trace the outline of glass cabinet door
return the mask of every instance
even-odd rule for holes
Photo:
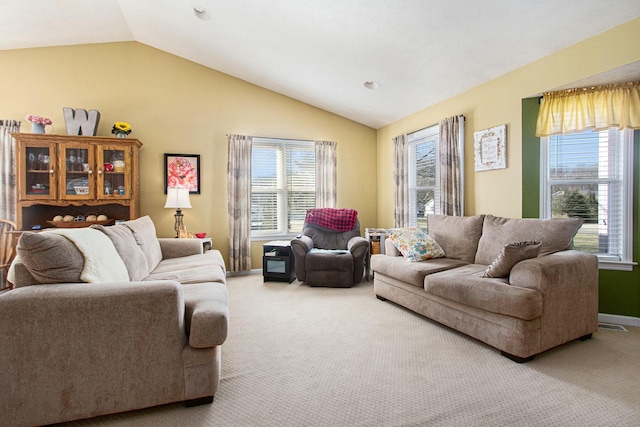
[[[130,163],[131,159],[131,147],[100,145],[98,149],[98,199],[129,199],[131,196],[131,167]]]
[[[24,188],[21,189],[21,196],[30,199],[48,199],[56,197],[55,173],[55,152],[54,145],[50,144],[34,144],[25,146],[20,160],[25,163],[23,170],[25,171],[23,183]]]
[[[92,165],[94,164],[92,147],[84,145],[67,144],[60,147],[59,163],[61,172],[60,188],[61,198],[66,199],[90,199],[95,198],[95,184],[93,178],[93,172]]]

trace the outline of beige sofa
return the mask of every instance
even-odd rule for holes
[[[430,215],[428,219],[428,234],[443,249],[446,256],[411,263],[403,257],[390,239],[385,240],[385,254],[372,256],[371,265],[374,272],[374,292],[379,299],[391,301],[499,349],[502,354],[518,362],[523,362],[546,350],[576,339],[588,339],[597,329],[598,305],[598,261],[596,256],[571,250],[572,240],[582,221],[571,219],[512,219],[481,215],[465,217]],[[483,277],[489,266],[502,268],[518,260],[510,257],[520,249],[512,243],[525,241],[540,250],[538,256],[520,261],[495,277]]]
[[[23,233],[17,245],[18,256],[11,268],[10,278],[16,289],[0,294],[0,381],[3,397],[0,401],[0,424],[13,426],[49,424],[182,401],[189,405],[210,403],[219,384],[221,347],[227,336],[229,317],[224,261],[217,250],[204,251],[200,239],[158,239],[151,218],[143,218],[109,227],[45,231],[41,233]]]

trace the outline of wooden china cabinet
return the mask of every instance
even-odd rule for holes
[[[17,225],[20,230],[29,230],[36,226],[44,228],[52,226],[50,222],[57,215],[78,217],[92,215],[107,215],[110,224],[116,220],[136,219],[139,215],[140,196],[139,183],[139,151],[142,145],[138,139],[25,133],[12,133],[17,142]]]

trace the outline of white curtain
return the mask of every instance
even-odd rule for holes
[[[454,116],[441,121],[439,125],[440,188],[440,213],[444,215],[450,215],[463,216],[463,177],[461,157],[461,148],[464,137],[464,116]]]
[[[236,272],[247,271],[251,269],[251,173],[252,137],[240,135],[228,135],[228,168],[227,172],[228,190],[229,236],[229,271]]]
[[[16,189],[16,141],[9,133],[20,131],[20,121],[10,120],[0,120],[0,218],[10,220],[16,223],[16,202],[17,198]]]
[[[334,208],[336,205],[336,183],[337,179],[336,166],[337,162],[336,157],[336,152],[337,142],[333,141],[315,141],[316,183],[316,207]]]
[[[406,134],[393,137],[394,157],[394,167],[393,171],[394,185],[394,227],[398,228],[407,227],[409,224],[409,216],[408,169],[408,139]]]

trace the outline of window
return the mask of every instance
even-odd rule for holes
[[[574,249],[597,254],[602,266],[613,269],[631,269],[632,256],[633,146],[633,131],[610,129],[602,131],[588,131],[557,135],[541,138],[541,218],[575,217],[584,219],[584,223],[574,239]]]
[[[408,137],[408,171],[409,208],[409,225],[427,227],[426,216],[430,214],[435,214],[440,212],[439,189],[439,164],[438,150],[439,126],[435,125],[407,135]]]
[[[307,210],[315,207],[315,152],[314,143],[310,141],[305,141],[259,138],[253,138],[252,151],[251,225],[252,237],[260,238],[273,237],[283,237],[295,235],[301,232]]]

